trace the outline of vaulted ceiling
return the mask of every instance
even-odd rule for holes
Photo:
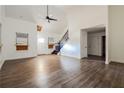
[[[63,32],[67,26],[67,20],[66,16],[67,17],[66,13],[63,8],[65,6],[49,6],[49,15],[53,17],[53,18],[57,18],[58,20],[57,22],[51,21],[51,23],[49,23],[45,20],[46,14],[47,13],[46,10],[46,6],[44,5],[10,5],[12,6],[8,5],[10,6],[5,6],[5,13],[6,17],[10,17],[23,20],[29,21],[34,23],[43,25],[45,31],[49,31],[50,32],[59,34],[63,33]]]

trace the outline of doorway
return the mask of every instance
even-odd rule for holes
[[[106,36],[105,27],[93,27],[91,28],[83,29],[81,32],[81,54],[82,58],[86,59],[101,60],[105,62],[106,56]]]
[[[106,55],[106,36],[102,36],[102,57],[105,57]]]

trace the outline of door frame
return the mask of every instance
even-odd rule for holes
[[[109,54],[108,51],[108,47],[109,49],[108,44],[109,46],[108,41],[108,27],[106,26],[101,25],[103,26],[100,26],[106,28],[105,29],[105,33],[106,39],[105,37],[106,41],[106,45],[105,43],[106,47],[105,54],[106,52],[105,57],[105,64],[109,64],[109,60],[108,57],[109,59],[108,54]],[[83,58],[82,54],[83,56],[82,52],[83,54],[83,52],[82,48],[81,50],[83,42],[82,41],[82,35],[83,33],[82,32],[84,31],[88,33],[87,30],[87,29],[97,27],[99,27],[100,25],[92,27],[81,29],[80,32],[80,53],[81,51],[80,55],[81,53],[81,58]],[[87,53],[88,53],[88,52],[87,51]]]

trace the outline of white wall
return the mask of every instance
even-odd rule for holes
[[[0,41],[1,45],[3,43],[2,38],[3,26],[3,19],[5,14],[4,7],[2,6],[0,6],[0,36],[1,34],[0,39],[1,37]],[[0,70],[4,62],[3,53],[3,47],[1,47],[0,50]]]
[[[113,61],[120,62],[124,63],[124,40],[123,42],[124,38],[124,6],[109,6],[109,41],[110,39],[109,44],[110,47],[109,48],[110,52],[109,50],[110,56],[110,60]]]
[[[62,55],[70,56],[73,57],[80,58],[82,57],[81,52],[80,45],[81,47],[80,42],[81,44],[80,34],[80,30],[86,28],[93,27],[97,25],[101,25],[101,24],[106,26],[107,24],[107,6],[72,6],[72,8],[66,9],[68,17],[67,20],[68,18],[69,32],[69,40],[67,44],[68,47],[69,45],[69,48],[65,47],[63,47],[63,49],[61,51]],[[71,46],[71,50],[70,48]]]
[[[0,44],[1,46],[1,33],[2,31],[1,32],[2,28],[1,30],[2,18],[2,7],[0,5]],[[1,56],[2,58],[1,49],[3,48],[0,47],[0,63],[1,61]]]
[[[88,54],[93,55],[102,56],[102,36],[105,36],[105,32],[89,32],[88,35]]]
[[[52,49],[48,49],[48,37],[53,37],[55,42],[57,43],[60,39],[60,35],[53,33],[52,33],[45,31],[41,31],[43,32],[38,32],[38,39],[43,39],[45,41],[43,42],[39,42],[39,40],[38,41],[37,43],[38,47],[38,54],[51,54],[51,52],[52,52],[54,48]]]
[[[3,63],[2,60],[2,44],[1,41],[2,43],[1,39],[1,35],[2,31],[1,24],[0,25],[0,69]]]
[[[25,21],[13,19],[11,18],[6,18],[4,19],[3,30],[2,38],[3,42],[3,53],[4,53],[3,55],[6,60],[22,58],[31,57],[33,57],[37,55],[37,36],[36,25],[33,23]],[[16,51],[16,45],[15,47],[16,39],[16,32],[21,32],[30,34],[29,35],[29,50],[25,51]]]
[[[0,5],[0,24],[2,21],[2,7]]]

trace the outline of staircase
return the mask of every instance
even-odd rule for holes
[[[55,50],[52,50],[54,51],[50,54],[56,54],[57,55],[60,51],[66,42],[67,42],[69,38],[68,29],[67,31],[63,36],[59,42],[55,44]]]

